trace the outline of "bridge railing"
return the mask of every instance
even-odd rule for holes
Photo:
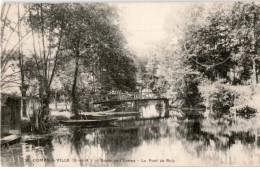
[[[93,99],[95,102],[108,101],[119,101],[126,100],[143,99],[148,99],[162,97],[159,93],[157,94],[150,92],[136,92],[132,93],[119,93],[111,94],[99,95],[95,95]]]

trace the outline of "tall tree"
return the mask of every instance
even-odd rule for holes
[[[13,4],[9,4],[5,3],[2,5],[1,14],[1,89],[4,89],[12,87],[16,87],[20,85],[18,75],[20,72],[20,70],[17,70],[16,66],[17,62],[17,51],[18,51],[17,47],[21,47],[20,46],[24,37],[19,36],[17,37],[20,37],[18,41],[14,40],[16,42],[12,42],[15,44],[10,43],[10,38],[11,40],[13,34],[18,32],[17,27],[22,17],[18,16],[18,23],[16,19],[13,22],[10,17],[10,10],[12,10],[12,8],[16,8],[17,11],[17,7]]]
[[[61,59],[61,50],[60,46],[63,34],[64,20],[64,15],[65,15],[58,4],[28,4],[28,8],[30,12],[30,15],[28,19],[28,23],[31,29],[33,40],[33,52],[32,56],[36,67],[35,73],[37,77],[39,84],[39,93],[38,91],[41,106],[40,111],[39,123],[38,131],[44,131],[49,130],[48,121],[49,123],[49,109],[50,97],[51,93],[50,88],[54,77],[56,73],[57,62]],[[38,48],[35,46],[38,45]]]
[[[19,50],[18,54],[19,66],[20,70],[21,82],[20,89],[22,97],[22,114],[25,118],[27,115],[27,109],[26,92],[28,88],[28,86],[25,82],[25,72],[26,70],[24,68],[24,56],[22,50],[23,47],[21,41],[22,34],[21,29],[21,20],[22,22],[20,15],[20,5],[22,5],[18,3],[17,5],[18,7],[18,15],[17,20],[18,26],[18,30],[17,32],[18,36]]]
[[[243,2],[245,3],[237,2],[239,3],[235,3],[232,9],[232,16],[231,14],[232,20],[236,26],[232,31],[231,34],[233,39],[232,40],[232,44],[235,49],[234,51],[234,55],[236,59],[240,64],[246,66],[248,64],[252,71],[252,76],[253,84],[256,84],[258,81],[258,72],[260,65],[260,9],[260,3],[254,2]]]
[[[204,23],[199,25],[196,23],[191,24],[187,29],[183,46],[184,50],[189,57],[189,61],[192,66],[192,68],[201,72],[205,75],[210,79],[214,81],[217,78],[228,78],[227,74],[234,64],[231,58],[231,36],[230,38],[231,26],[230,21],[229,12],[223,7],[216,11],[208,13]]]
[[[71,105],[72,112],[77,118],[79,115],[79,104],[78,85],[80,73],[82,73],[87,70],[91,72],[93,79],[97,79],[103,85],[107,85],[112,82],[118,87],[127,87],[134,88],[134,79],[131,73],[136,72],[129,54],[124,49],[124,45],[123,36],[120,32],[117,22],[117,17],[116,10],[107,4],[85,3],[87,4],[66,4],[64,8],[65,12],[69,17],[66,18],[66,24],[64,27],[64,36],[62,46],[67,49],[66,51],[67,55],[71,57],[75,66],[72,84],[71,93],[72,107]],[[110,90],[107,87],[102,86],[106,91]]]

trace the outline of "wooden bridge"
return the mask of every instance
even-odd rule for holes
[[[160,95],[159,93],[157,94],[150,92],[135,92],[133,93],[119,93],[103,95],[99,95],[95,96],[93,100],[94,100],[93,104],[103,104],[108,103],[125,102],[129,102],[144,101],[161,100],[163,100],[165,103],[167,108],[169,105],[169,99],[165,97]]]

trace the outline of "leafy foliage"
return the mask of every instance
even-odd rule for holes
[[[233,92],[227,88],[223,85],[220,85],[216,86],[217,91],[212,94],[210,94],[210,101],[212,104],[213,109],[222,113],[229,111],[230,107],[234,106],[234,92]]]
[[[196,7],[190,11],[192,20],[188,22],[184,28],[183,27],[185,33],[182,38],[182,45],[188,59],[187,63],[192,66],[192,69],[197,70],[213,81],[219,78],[224,78],[231,81],[228,73],[232,70],[236,70],[238,66],[240,71],[238,71],[239,77],[235,77],[235,79],[248,80],[253,73],[257,79],[257,73],[254,67],[259,67],[258,63],[259,57],[257,57],[259,49],[259,15],[260,15],[258,3],[242,3],[229,4],[216,4],[216,6],[209,9],[202,6]],[[253,61],[257,59],[256,64]]]
[[[202,104],[203,99],[202,98],[198,88],[199,82],[200,84],[199,79],[197,75],[193,75],[189,74],[191,75],[185,75],[183,78],[183,80],[179,87],[177,89],[177,94],[176,92],[177,98],[176,96],[177,100],[181,101],[181,105],[178,107],[184,107],[189,108],[196,107],[200,107]]]

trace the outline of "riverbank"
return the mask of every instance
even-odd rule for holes
[[[259,115],[260,109],[260,84],[259,84],[254,88],[250,85],[232,85],[228,83],[227,82],[226,84],[224,80],[220,80],[213,83],[206,82],[202,83],[199,87],[199,90],[203,99],[203,105],[214,110],[222,111],[226,111],[231,110],[229,111],[233,112],[247,106],[255,110]]]
[[[201,164],[211,166],[217,165],[220,166],[246,166],[259,165],[259,138],[254,130],[244,129],[241,128],[242,132],[229,132],[222,126],[217,126],[220,130],[210,132],[204,122],[208,119],[199,119],[195,118],[190,120],[177,121],[172,117],[161,119],[140,121],[118,122],[118,127],[94,128],[65,127],[59,126],[52,134],[46,135],[24,135],[21,142],[6,149],[1,153],[2,165],[7,166],[133,166],[136,162],[140,166],[147,166],[150,159],[153,160],[175,160],[170,162],[161,163],[160,166],[189,166]],[[101,161],[104,160],[134,160],[135,163],[123,161]],[[66,162],[60,162],[59,159],[70,160]],[[40,162],[37,160],[44,160],[49,160]],[[211,129],[217,129],[211,126]]]

